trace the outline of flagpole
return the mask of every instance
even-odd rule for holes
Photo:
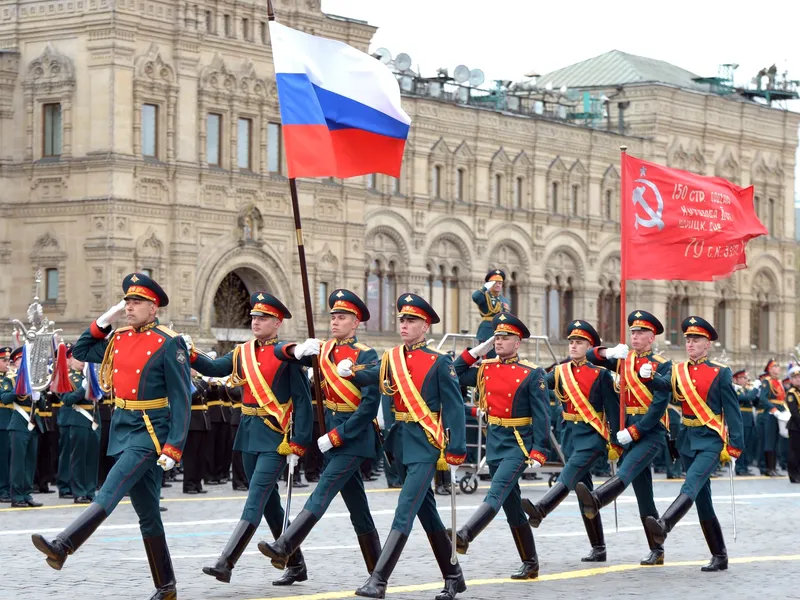
[[[629,207],[624,196],[626,175],[625,166],[625,159],[627,151],[627,146],[620,145],[621,187],[620,197],[621,215],[620,229],[621,241],[621,253],[620,257],[621,267],[620,294],[620,343],[624,343],[627,337],[626,326],[627,310],[626,312],[627,252],[627,240],[625,234],[625,225],[628,221],[628,213]],[[625,380],[625,370],[621,368],[620,387],[620,430],[625,429],[625,397],[627,393],[627,388]]]
[[[313,306],[311,298],[301,219],[296,182],[295,178],[290,178],[289,183],[294,221],[303,292],[308,333],[309,338],[315,338],[315,332],[313,314]],[[325,422],[324,409],[324,401],[321,388],[321,373],[317,356],[312,356],[313,386],[314,396],[316,400],[317,417],[321,434],[327,431]],[[267,0],[268,22],[276,20],[271,0]],[[291,473],[287,476],[292,477]]]

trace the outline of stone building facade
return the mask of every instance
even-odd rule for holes
[[[284,325],[284,336],[304,336],[305,323],[294,229],[281,146],[280,120],[264,2],[217,0],[189,5],[163,0],[33,0],[0,7],[0,314],[2,320],[23,315],[31,297],[34,269],[44,270],[41,294],[48,315],[73,336],[119,298],[121,277],[134,270],[147,271],[163,284],[173,298],[163,318],[211,345],[214,339],[246,336],[241,323],[221,322],[220,287],[233,286],[239,293],[265,288],[284,300],[296,316]],[[596,323],[604,336],[617,338],[619,289],[619,145],[641,158],[757,186],[758,209],[771,234],[750,244],[749,269],[719,283],[631,282],[628,303],[662,315],[669,330],[659,341],[662,351],[677,343],[680,318],[690,312],[711,316],[722,330],[722,346],[733,363],[761,364],[768,354],[786,355],[795,342],[794,161],[799,115],[680,87],[654,83],[624,86],[630,104],[623,133],[542,116],[514,114],[409,94],[402,101],[413,122],[401,177],[371,176],[351,180],[298,181],[317,330],[325,332],[324,297],[337,286],[365,293],[374,317],[361,335],[380,348],[397,342],[393,301],[400,292],[413,291],[430,297],[445,321],[434,332],[475,330],[478,318],[470,297],[490,267],[506,269],[513,308],[537,333],[549,335],[559,352],[565,324],[578,317]],[[281,22],[304,31],[339,39],[366,51],[375,29],[364,22],[322,14],[318,0],[274,1]]]

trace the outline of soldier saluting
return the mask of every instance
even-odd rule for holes
[[[733,387],[731,370],[726,366],[707,359],[712,342],[719,337],[710,322],[698,316],[689,316],[682,324],[688,361],[672,365],[671,384],[674,395],[681,403],[683,427],[678,437],[678,445],[686,470],[685,481],[678,496],[660,519],[647,517],[646,527],[657,544],[663,544],[668,534],[695,503],[702,530],[712,555],[711,561],[700,571],[719,571],[728,569],[728,558],[722,531],[712,504],[710,478],[720,461],[724,463],[734,461],[741,455],[744,444],[742,418],[737,397]]]
[[[510,311],[510,304],[507,298],[502,296],[503,286],[506,276],[504,271],[499,269],[492,269],[486,274],[484,286],[472,293],[472,301],[477,305],[481,319],[476,335],[477,340],[482,344],[494,335],[493,319],[501,313]],[[489,359],[495,356],[493,348],[486,355]]]
[[[452,546],[437,509],[431,483],[436,469],[445,470],[451,465],[461,465],[466,457],[464,406],[452,360],[449,355],[429,348],[425,338],[430,325],[441,321],[427,300],[408,292],[397,299],[400,336],[404,342],[383,354],[380,370],[381,392],[392,397],[395,416],[395,423],[387,436],[386,449],[394,454],[403,483],[391,529],[371,576],[355,593],[361,597],[384,598],[388,580],[397,563],[411,531],[414,517],[418,517],[427,534],[445,583],[444,590],[436,596],[436,600],[450,600],[467,588],[460,565],[450,563]]]
[[[667,378],[671,370],[671,362],[652,352],[652,346],[656,335],[663,333],[663,325],[653,314],[637,309],[628,316],[633,352],[624,344],[608,349],[600,347],[589,351],[586,356],[591,362],[619,372],[622,387],[620,402],[624,402],[627,422],[616,435],[617,442],[625,448],[626,457],[617,474],[593,491],[583,482],[577,483],[575,490],[586,518],[595,519],[601,507],[608,505],[621,494],[628,485],[633,485],[643,526],[648,516],[659,517],[654,500],[650,465],[661,450],[663,437],[668,429],[668,418],[665,414],[670,398],[671,391],[668,385],[656,382],[653,377],[654,372]],[[650,553],[640,564],[645,565],[663,564],[664,556],[663,547],[654,541],[645,527]]]
[[[124,300],[94,321],[73,346],[73,357],[77,360],[101,364],[100,381],[102,388],[113,392],[116,408],[112,418],[108,453],[117,458],[102,487],[86,510],[51,542],[38,534],[32,535],[33,545],[47,556],[47,564],[57,570],[61,569],[68,556],[74,553],[112,512],[125,494],[130,493],[131,503],[139,518],[140,527],[156,591],[150,600],[174,600],[177,596],[175,578],[160,514],[159,499],[163,471],[173,468],[180,459],[188,428],[190,405],[190,376],[188,350],[182,338],[157,321],[158,309],[168,305],[169,299],[161,287],[147,275],[133,272],[123,280]],[[128,325],[118,329],[110,336],[111,324],[124,313]]]
[[[326,463],[318,484],[303,509],[287,530],[275,543],[260,542],[258,546],[262,553],[271,559],[273,566],[283,568],[292,552],[301,544],[324,514],[335,497],[340,491],[351,518],[368,573],[372,573],[381,550],[380,540],[371,515],[360,470],[361,462],[375,455],[378,442],[374,423],[380,404],[380,399],[376,376],[367,369],[375,369],[379,360],[375,350],[357,341],[356,334],[359,324],[370,319],[369,309],[356,294],[346,289],[336,289],[328,297],[330,313],[332,338],[322,344],[320,355],[321,382],[326,410],[325,432],[317,441]],[[296,344],[280,344],[275,356],[294,356],[297,348]],[[311,366],[310,354],[299,360],[304,366]],[[316,340],[308,340],[306,344],[315,344]]]
[[[255,532],[263,515],[276,539],[282,534],[284,512],[276,485],[288,462],[290,475],[299,458],[311,441],[312,416],[309,383],[301,365],[296,362],[285,362],[277,358],[278,332],[284,320],[293,317],[288,309],[274,296],[265,292],[256,292],[251,297],[251,330],[256,338],[236,346],[232,352],[213,360],[192,350],[192,366],[199,373],[213,377],[231,376],[227,385],[243,388],[242,418],[234,442],[234,449],[241,451],[244,467],[249,483],[248,495],[240,520],[216,563],[212,566],[203,568],[202,572],[228,584],[234,568]],[[298,547],[287,562],[285,574],[272,585],[288,585],[307,579],[307,572],[302,553]],[[318,345],[313,341],[294,347],[294,356],[299,358],[318,351]]]
[[[553,388],[563,409],[562,418],[564,425],[562,449],[568,459],[557,480],[535,505],[525,498],[522,502],[531,525],[538,528],[544,518],[554,510],[581,481],[590,491],[593,487],[591,473],[593,466],[607,456],[609,460],[616,461],[622,453],[622,448],[612,442],[611,434],[619,429],[619,402],[611,373],[602,367],[594,366],[585,359],[590,348],[599,346],[600,338],[594,327],[585,320],[577,320],[567,327],[570,360],[556,366],[546,377],[549,387]],[[582,558],[582,562],[605,562],[607,557],[603,528],[599,513],[592,519],[586,518],[580,506],[584,525],[592,547],[590,554]]]
[[[494,337],[471,350],[465,350],[454,364],[461,385],[476,387],[478,392],[478,410],[485,413],[489,425],[487,433],[486,456],[492,478],[491,487],[483,502],[457,533],[456,541],[458,553],[466,554],[470,543],[487,527],[502,507],[506,516],[523,565],[512,575],[511,579],[534,579],[538,577],[539,565],[532,530],[522,509],[519,481],[528,464],[539,469],[545,461],[549,442],[549,404],[544,371],[536,365],[519,358],[518,353],[521,340],[530,337],[530,332],[522,321],[510,313],[502,313],[493,319]],[[470,368],[492,345],[496,348],[496,358],[484,360],[478,368]]]

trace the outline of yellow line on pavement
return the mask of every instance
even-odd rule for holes
[[[199,497],[189,497],[165,498],[160,502],[165,503],[215,502],[226,501],[242,501],[246,499],[246,493],[238,496],[223,496],[219,497],[207,495]],[[69,503],[43,506],[34,508],[27,507],[23,508],[0,508],[0,513],[9,512],[83,508],[88,505]],[[770,480],[777,481],[787,477],[745,476],[736,476],[736,480]],[[367,494],[390,493],[399,493],[400,488],[376,488],[365,490]],[[520,482],[520,488],[545,488],[550,487],[546,481],[534,482],[536,483]],[[684,483],[684,478],[671,480],[661,479],[654,480],[653,484],[664,483]],[[293,498],[309,497],[312,492],[293,492]],[[480,486],[473,494],[460,493],[462,497],[475,496],[479,490],[488,488]],[[119,503],[121,505],[130,505],[130,501],[126,500]]]
[[[558,581],[583,578],[642,569],[657,569],[679,567],[701,566],[707,564],[708,560],[703,560],[671,562],[662,566],[644,566],[636,564],[626,564],[616,565],[541,575],[535,580],[515,580],[508,578],[478,579],[467,580],[468,589],[479,586],[510,584],[519,584],[530,585],[539,582]],[[331,600],[354,597],[354,592],[349,590],[264,598],[254,598],[249,600]],[[783,555],[779,556],[764,556],[738,557],[729,559],[729,564],[744,564],[764,562],[777,562],[800,561],[800,555]],[[401,586],[387,586],[387,594],[403,594],[442,589],[442,582],[438,582]]]

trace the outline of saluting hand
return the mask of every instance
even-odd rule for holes
[[[474,348],[470,349],[469,353],[472,357],[476,359],[485,356],[494,346],[494,335],[487,340],[483,342]]]
[[[122,301],[110,308],[104,314],[97,318],[96,322],[98,327],[105,328],[118,319],[124,314],[126,305],[125,300]]]

